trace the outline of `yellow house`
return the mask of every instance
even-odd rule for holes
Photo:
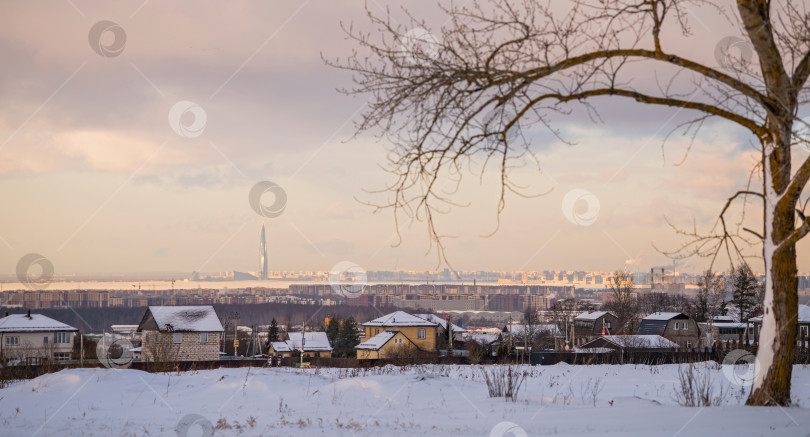
[[[436,337],[439,324],[431,321],[426,320],[402,311],[397,311],[362,324],[365,332],[365,341],[356,347],[358,351],[358,358],[360,358],[360,351],[367,350],[362,348],[362,346],[372,340],[378,335],[387,331],[395,331],[399,333],[419,350],[432,352],[436,350]],[[380,347],[384,347],[389,341],[398,337],[394,336],[390,336]],[[375,340],[375,345],[390,335],[386,334],[385,336]]]
[[[402,351],[408,351],[417,347],[401,331],[393,330],[386,330],[355,347],[358,359],[383,359],[390,358],[398,353]]]

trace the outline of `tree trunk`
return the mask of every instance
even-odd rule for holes
[[[782,197],[790,179],[790,145],[773,148],[766,145],[764,149],[768,154],[764,164],[765,203],[764,210],[765,234],[763,249],[763,256],[765,267],[765,295],[763,305],[763,318],[759,346],[755,363],[754,383],[747,405],[789,405],[793,356],[796,343],[798,302],[796,253],[794,244],[777,245],[793,232],[795,224],[794,205]]]

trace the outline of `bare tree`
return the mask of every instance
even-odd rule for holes
[[[634,334],[638,327],[639,305],[637,295],[631,276],[627,272],[616,271],[612,279],[608,280],[611,291],[609,297],[603,306],[608,311],[612,312],[618,319],[618,329],[615,330],[614,334]]]
[[[578,314],[581,308],[578,302],[574,299],[561,299],[556,301],[549,311],[551,311],[552,319],[558,330],[563,337],[566,345],[574,346],[572,343],[573,339],[574,317]],[[565,345],[558,345],[556,349],[561,349]]]
[[[443,181],[446,176],[459,183],[466,166],[475,164],[474,157],[483,157],[482,170],[492,163],[500,170],[500,212],[505,208],[505,193],[527,194],[510,179],[510,170],[524,158],[538,159],[520,133],[520,127],[532,124],[550,126],[552,114],[569,112],[572,104],[583,104],[594,116],[593,98],[631,99],[641,103],[669,107],[695,115],[684,127],[694,136],[706,120],[715,117],[733,123],[750,133],[760,147],[761,158],[751,174],[760,175],[761,191],[750,185],[729,197],[714,227],[705,236],[695,231],[680,231],[694,240],[682,248],[685,255],[746,257],[743,232],[748,230],[761,244],[766,275],[761,343],[756,360],[760,363],[748,402],[752,405],[788,405],[797,314],[796,243],[810,231],[800,199],[810,176],[810,158],[800,162],[795,172],[791,170],[792,146],[807,144],[806,123],[796,116],[810,96],[806,85],[810,71],[810,20],[806,3],[789,0],[741,0],[720,4],[705,0],[572,0],[564,2],[546,0],[496,1],[444,5],[448,19],[437,38],[413,34],[413,28],[429,28],[410,14],[405,22],[394,19],[389,11],[367,13],[371,23],[381,32],[367,33],[348,27],[347,34],[359,47],[346,61],[331,64],[354,72],[356,87],[346,92],[370,96],[369,105],[358,124],[358,131],[378,130],[393,143],[389,169],[395,176],[390,201],[377,207],[393,209],[397,223],[399,215],[424,220],[441,259],[447,259],[433,215],[455,204]],[[738,40],[747,46],[739,56],[721,47],[720,68],[693,60],[690,45],[678,54],[671,41],[689,37],[689,20],[697,15],[724,17],[739,29]],[[733,203],[754,198],[762,201],[761,230],[753,230],[726,220],[725,214]],[[645,87],[638,74],[665,78],[659,86]]]

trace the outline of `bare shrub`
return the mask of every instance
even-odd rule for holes
[[[725,396],[726,389],[721,380],[719,390],[716,390],[712,381],[711,374],[708,370],[705,372],[696,371],[695,364],[691,363],[685,366],[679,366],[678,372],[679,378],[679,385],[674,386],[674,397],[677,403],[682,406],[693,407],[720,405]]]
[[[498,366],[489,370],[484,370],[483,373],[490,397],[503,397],[507,400],[516,401],[518,393],[525,379],[525,373],[513,370],[511,366],[502,367]]]

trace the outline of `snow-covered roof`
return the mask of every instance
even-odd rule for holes
[[[584,312],[581,314],[575,317],[576,320],[595,320],[609,313],[608,311],[595,311],[591,312]]]
[[[416,316],[425,320],[439,324],[442,328],[447,329],[447,320],[434,314],[416,314]],[[467,331],[465,329],[460,327],[453,323],[450,324],[454,333],[458,333]]]
[[[271,342],[271,346],[274,351],[277,352],[291,352],[291,348],[289,344],[285,341],[280,341],[282,342]]]
[[[712,322],[712,326],[719,328],[746,328],[747,323],[737,322]],[[708,323],[699,323],[699,325],[704,327],[708,327]],[[749,323],[748,325],[749,329],[751,326]]]
[[[600,347],[586,348],[574,347],[574,352],[577,353],[601,353],[599,354],[606,353],[615,352],[615,349],[605,348]]]
[[[540,324],[532,326],[532,331],[536,334],[544,333],[548,333],[554,335],[558,335],[560,332],[558,327],[554,324]],[[520,336],[529,331],[528,325],[518,324],[509,324],[504,328],[503,332],[510,332],[514,335]]]
[[[641,320],[670,320],[678,316],[684,315],[683,313],[677,312],[658,312],[648,315]]]
[[[499,334],[473,333],[465,333],[462,337],[464,341],[474,341],[480,344],[487,345],[491,344],[497,341],[499,337]]]
[[[159,330],[163,332],[169,331],[192,332],[220,332],[224,331],[223,327],[219,319],[213,306],[207,305],[202,306],[149,306],[138,328],[138,332],[141,332],[150,321],[150,315],[156,324]]]
[[[418,326],[433,327],[438,326],[438,324],[410,314],[403,311],[397,311],[386,315],[362,324],[362,326],[381,327],[401,327]]]
[[[355,346],[355,349],[366,350],[378,350],[383,347],[386,343],[396,336],[400,332],[395,330],[386,330],[381,332],[368,340]]]
[[[303,336],[305,339],[304,350],[305,352],[314,351],[331,351],[333,350],[330,344],[327,336],[325,332],[318,332],[314,331],[312,332],[306,332]],[[287,342],[292,349],[299,350],[301,349],[302,336],[302,332],[293,332],[288,333],[289,339]]]
[[[798,307],[798,319],[797,317],[799,323],[810,323],[810,306],[802,304],[799,304]],[[754,321],[761,322],[763,317],[764,316],[760,316],[749,319],[750,321]]]
[[[27,314],[13,314],[0,319],[0,332],[43,332],[66,331],[78,331],[78,329],[43,315],[39,314],[30,314],[30,318]]]
[[[604,335],[606,336],[597,337],[621,347],[634,348],[664,348],[662,349],[678,348],[679,346],[675,343],[659,335]]]

